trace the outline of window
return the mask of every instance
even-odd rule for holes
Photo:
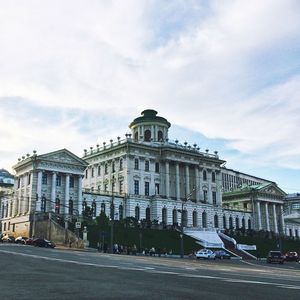
[[[212,195],[213,205],[216,205],[217,203],[216,191],[212,191]]]
[[[207,227],[207,215],[205,211],[202,213],[202,227],[205,228]]]
[[[192,219],[193,223],[193,227],[197,227],[198,226],[197,217],[197,211],[193,211],[193,216],[192,214],[193,221]]]
[[[162,141],[163,139],[163,134],[161,130],[159,130],[158,133],[157,138],[158,136],[158,141]]]
[[[214,227],[217,228],[219,227],[219,224],[218,215],[215,215],[214,218]]]
[[[155,194],[158,195],[159,195],[160,191],[160,188],[159,183],[155,183]]]
[[[137,170],[139,169],[139,161],[136,157],[136,159],[134,159],[134,169]]]
[[[248,204],[247,203],[243,203],[243,206],[246,211],[248,208]]]
[[[181,220],[183,227],[187,227],[188,221],[187,210],[184,209],[181,213],[182,214],[181,218],[182,216],[182,220]]]
[[[56,186],[61,186],[61,176],[59,175],[57,175],[56,180]]]
[[[248,219],[248,230],[251,230],[251,221],[252,220]]]
[[[245,220],[246,219],[242,218],[242,228],[245,229]]]
[[[112,162],[112,173],[116,172],[115,171],[115,162]]]
[[[240,228],[239,219],[237,216],[235,222],[236,220],[236,229],[239,229]]]
[[[28,180],[27,184],[30,185],[31,181],[31,173],[29,173],[28,176]]]
[[[123,207],[121,204],[119,207],[119,219],[122,220],[123,218]]]
[[[215,172],[212,172],[212,182],[215,182],[216,180]]]
[[[101,212],[105,213],[106,209],[105,208],[105,203],[101,203]]]
[[[135,208],[135,219],[138,220],[140,219],[140,209],[137,205]]]
[[[150,220],[150,209],[148,206],[146,209],[146,221],[149,222]]]
[[[159,169],[160,165],[159,167],[159,162],[156,162],[155,165],[155,172],[158,173],[159,173]]]
[[[87,207],[87,203],[85,199],[82,204],[82,211],[85,212]]]
[[[206,170],[203,170],[203,180],[206,181],[207,179],[207,174]]]
[[[139,181],[138,180],[134,180],[134,193],[135,195],[139,195]]]
[[[74,188],[74,177],[70,177],[69,186],[70,188]]]
[[[41,201],[41,210],[42,212],[46,212],[46,198],[43,194]]]
[[[18,179],[18,188],[20,188],[21,183],[21,179],[19,177]]]
[[[92,205],[92,216],[95,217],[96,217],[96,207],[97,209],[96,204],[95,200],[93,200]]]
[[[100,176],[101,174],[101,167],[102,166],[98,165],[98,169],[96,170],[98,170],[97,175]]]
[[[204,202],[205,204],[207,201],[207,192],[208,194],[207,190],[203,190]]]
[[[167,223],[167,208],[164,207],[162,210],[162,221],[163,225],[166,225]]]
[[[174,207],[173,211],[172,215],[173,214],[172,218],[173,216],[173,225],[177,225],[178,220],[177,219],[177,211]]]
[[[233,220],[231,216],[229,218],[229,229],[233,229]]]
[[[134,137],[135,142],[138,142],[138,132],[135,132]]]
[[[91,177],[94,177],[94,167],[92,167],[91,170]]]
[[[122,194],[123,192],[123,181],[120,181],[119,184],[119,193]]]
[[[110,208],[110,216],[111,220],[114,220],[115,218],[115,208],[113,203],[111,203]]]
[[[105,164],[105,169],[104,173],[107,174],[108,174],[108,164]]]
[[[85,172],[85,177],[87,180],[88,176],[88,169],[86,169]]]
[[[46,185],[47,183],[47,173],[43,173],[42,176],[42,184]],[[20,180],[19,178],[18,185]]]
[[[226,222],[227,224],[226,220],[226,217],[227,216],[223,215],[223,228],[226,229],[227,227]]]
[[[123,159],[121,158],[119,162],[119,169],[120,171],[123,170]]]
[[[150,142],[151,138],[151,131],[150,130],[146,130],[144,133],[144,141],[149,142]]]
[[[145,162],[145,171],[147,171],[148,173],[149,169],[149,162],[147,159]]]
[[[104,192],[108,192],[108,184],[106,182],[104,185]]]
[[[149,196],[149,182],[145,182],[145,195],[148,196]]]

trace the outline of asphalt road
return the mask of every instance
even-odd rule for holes
[[[287,263],[283,265],[268,265],[264,262],[245,262],[233,260],[198,261],[198,260],[151,257],[141,257],[122,255],[115,255],[66,250],[37,248],[30,246],[0,244],[0,299],[123,299],[236,299],[300,299],[300,264],[292,263]]]

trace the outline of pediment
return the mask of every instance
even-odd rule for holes
[[[43,160],[54,162],[64,163],[72,165],[72,164],[75,165],[87,166],[88,164],[80,158],[71,152],[66,149],[61,149],[63,150],[60,150],[48,153],[38,156],[38,159]]]
[[[260,190],[261,193],[264,193],[276,196],[281,196],[281,197],[285,196],[285,192],[280,189],[280,188],[273,184],[271,184],[261,189]]]

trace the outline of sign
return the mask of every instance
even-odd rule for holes
[[[81,222],[77,222],[76,221],[75,226],[77,229],[81,228]]]
[[[251,245],[241,244],[237,244],[237,249],[240,250],[256,250],[256,245]]]

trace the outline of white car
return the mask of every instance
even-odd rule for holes
[[[196,252],[196,258],[199,259],[201,258],[206,259],[215,259],[216,255],[212,250],[206,249],[202,249]]]

